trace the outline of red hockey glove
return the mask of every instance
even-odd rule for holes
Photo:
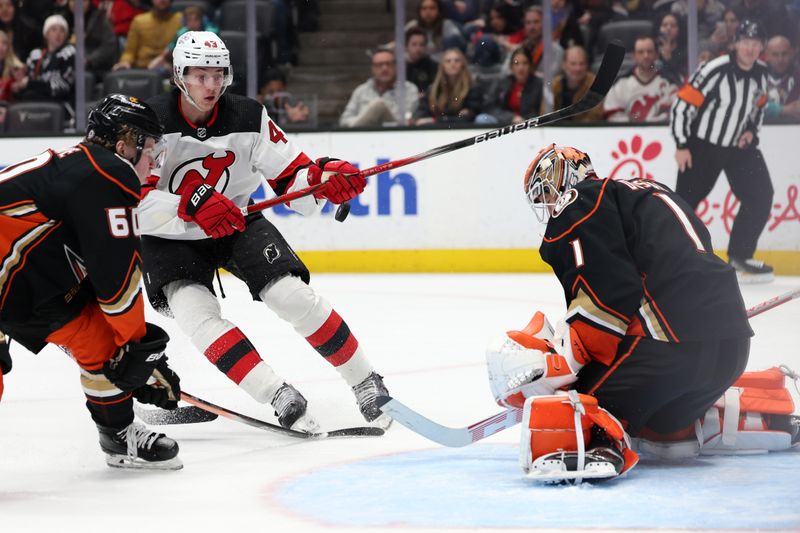
[[[241,211],[232,201],[218,192],[210,185],[201,183],[195,187],[190,186],[185,188],[182,193],[178,208],[178,215],[182,220],[197,223],[207,235],[213,238],[218,238],[231,235],[236,231],[242,231],[245,227],[245,221]]]
[[[312,165],[308,171],[308,183],[313,186],[322,183],[328,183],[315,194],[316,199],[326,199],[335,204],[341,204],[359,195],[364,189],[366,185],[366,179],[359,175],[359,170],[348,162],[336,159],[326,158],[321,158],[316,161],[316,166]]]

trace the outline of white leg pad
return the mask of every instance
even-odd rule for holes
[[[259,295],[266,305],[282,319],[290,323],[302,337],[307,337],[317,331],[324,323],[332,312],[332,307],[325,299],[316,294],[313,288],[297,277],[289,275],[265,287],[260,291]]]

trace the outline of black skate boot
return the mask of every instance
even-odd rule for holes
[[[758,260],[752,258],[746,259],[741,259],[730,257],[728,262],[735,268],[739,282],[744,284],[751,283],[766,283],[774,280],[774,273],[772,267]]]
[[[382,413],[376,403],[377,396],[389,396],[388,391],[383,382],[383,377],[373,371],[360,383],[353,388],[361,413],[367,422],[375,422],[380,427],[387,429],[392,421],[391,417]]]
[[[163,434],[151,431],[141,424],[133,423],[121,430],[98,425],[99,441],[102,450],[107,454],[106,461],[107,465],[115,468],[138,469],[177,470],[184,466],[177,456],[179,449],[177,442]]]
[[[280,425],[284,428],[311,433],[315,433],[319,431],[319,425],[311,416],[307,414],[307,401],[300,392],[291,385],[287,383],[283,383],[276,393],[271,402]]]

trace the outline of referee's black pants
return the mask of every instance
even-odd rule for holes
[[[740,149],[735,147],[722,147],[691,137],[687,145],[692,155],[692,167],[678,173],[676,191],[694,210],[711,191],[723,169],[733,193],[740,202],[740,206],[732,227],[727,251],[729,256],[744,260],[752,257],[756,249],[758,240],[769,218],[774,192],[767,166],[761,153],[757,148]]]

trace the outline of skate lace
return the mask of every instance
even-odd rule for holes
[[[373,372],[360,383],[353,387],[354,392],[360,404],[371,403],[380,395],[385,395],[387,392],[381,381],[383,377]]]
[[[296,400],[299,393],[288,384],[283,384],[278,390],[273,398],[272,405],[275,410],[277,415],[280,416],[286,411],[294,400]]]
[[[144,425],[137,423],[132,423],[125,429],[120,431],[118,435],[126,440],[127,448],[127,455],[132,460],[138,458],[138,453],[139,443],[141,443],[145,449],[150,449],[159,436],[159,434],[148,430]]]
[[[761,268],[764,266],[764,262],[753,258],[749,258],[744,261],[744,263],[754,267]]]
[[[786,365],[782,363],[779,368],[783,374],[793,380],[795,388],[800,395],[800,373],[796,372]]]

